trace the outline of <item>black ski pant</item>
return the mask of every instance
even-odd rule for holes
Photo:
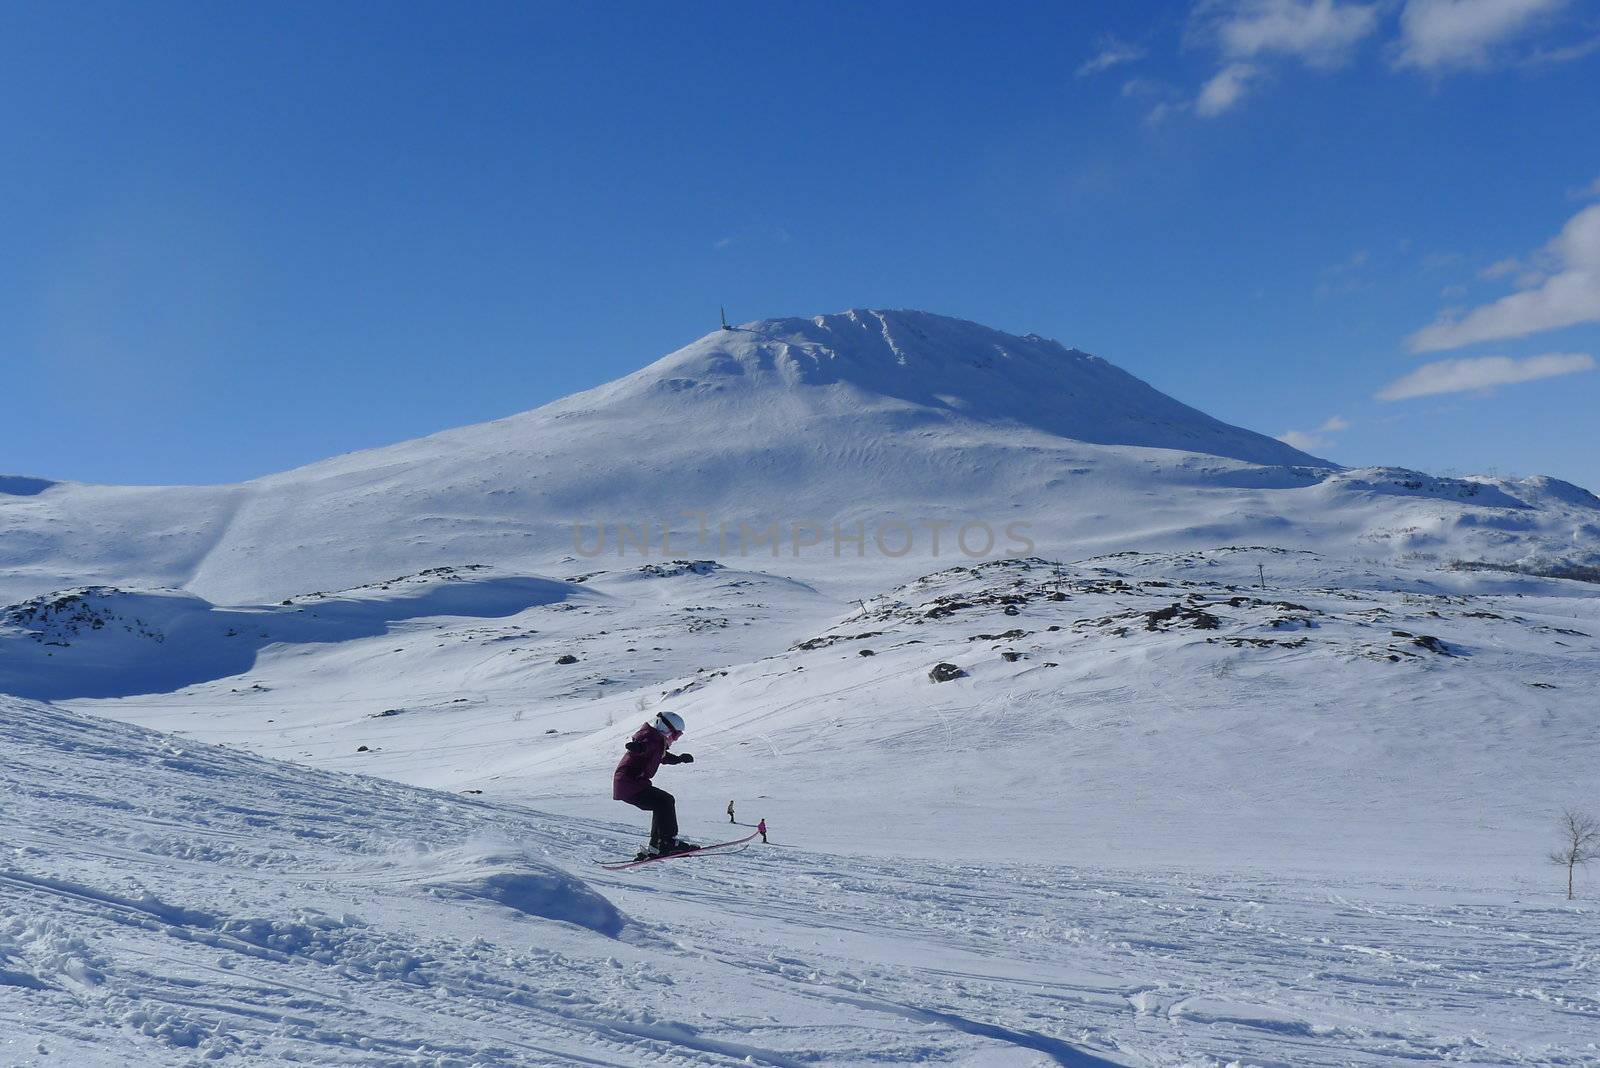
[[[653,786],[648,786],[626,801],[633,806],[652,813],[651,844],[665,844],[674,841],[678,834],[678,824],[675,812],[675,799],[670,793]]]

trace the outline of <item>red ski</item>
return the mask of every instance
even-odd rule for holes
[[[738,851],[729,847],[743,846],[758,837],[759,831],[743,838],[726,842],[707,845],[696,849],[654,856],[622,863],[600,865],[603,869],[615,871],[628,869],[665,860],[702,855],[718,851],[734,852]]]

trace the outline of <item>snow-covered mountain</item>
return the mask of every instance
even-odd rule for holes
[[[15,1064],[168,1064],[190,1056],[246,1064],[1200,1064],[1589,1063],[1598,1055],[1592,957],[1578,952],[1591,906],[1567,904],[1544,858],[1562,805],[1589,806],[1600,745],[1600,586],[1558,576],[1600,563],[1600,499],[1554,479],[1445,479],[1397,469],[1348,470],[1194,411],[1085,353],[918,312],[854,312],[721,330],[621,380],[520,415],[228,487],[124,488],[0,478],[0,627],[0,782],[11,805],[0,905],[0,1045]],[[661,707],[686,714],[695,763],[663,771],[690,837],[717,841],[732,797],[742,822],[771,821],[772,846],[612,875],[592,863],[636,846],[643,816],[609,799],[609,775],[623,741]],[[881,530],[897,519],[920,539],[914,552],[796,543],[793,523]],[[959,552],[961,523],[1026,535],[978,560]],[[739,526],[779,529],[779,546],[718,543]]]
[[[773,554],[755,535],[776,527],[791,572],[872,593],[885,575],[904,580],[936,568],[928,527],[903,558],[904,531],[874,542],[886,519],[947,524],[941,556],[959,556],[953,540],[961,524],[975,521],[1000,535],[991,552],[1073,558],[1130,548],[1172,550],[1264,541],[1351,556],[1546,564],[1600,562],[1600,500],[1553,480],[1448,479],[1389,469],[1350,471],[1187,407],[1104,361],[1035,336],[1020,337],[929,313],[854,311],[811,319],[773,319],[713,333],[625,378],[517,416],[345,456],[243,484],[211,487],[106,487],[14,478],[0,482],[0,602],[83,585],[182,588],[218,602],[256,602],[357,585],[433,567],[481,563],[525,573],[562,573],[590,552],[613,560],[648,539],[652,555],[716,558]],[[867,533],[864,565],[853,542],[835,546],[832,527]]]

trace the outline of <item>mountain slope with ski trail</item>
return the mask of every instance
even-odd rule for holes
[[[0,1045],[11,1065],[317,1064],[446,1066],[731,1064],[1191,1065],[1233,1063],[1324,1065],[1415,1063],[1588,1064],[1600,1051],[1589,936],[1594,913],[1533,892],[1455,883],[1352,885],[1094,869],[1049,862],[998,865],[897,858],[886,841],[875,859],[819,852],[783,839],[732,857],[673,860],[637,872],[603,873],[594,861],[631,840],[625,822],[559,819],[506,803],[461,798],[287,765],[11,699],[0,700],[7,821],[0,885]]]

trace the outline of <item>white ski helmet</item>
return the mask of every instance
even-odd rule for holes
[[[674,736],[678,736],[683,734],[685,726],[684,718],[676,712],[664,711],[658,714],[654,724],[655,728],[662,733]]]

